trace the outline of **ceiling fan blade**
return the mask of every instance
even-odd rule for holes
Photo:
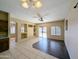
[[[37,13],[37,15],[38,17],[42,17],[40,13]]]
[[[36,16],[32,17],[33,18],[40,18],[38,17],[34,17]]]
[[[49,14],[48,12],[46,15],[45,13],[43,17],[50,15]]]

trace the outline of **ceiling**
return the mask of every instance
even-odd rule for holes
[[[6,11],[10,13],[10,16],[18,18],[18,19],[30,21],[34,23],[40,23],[42,22],[37,19],[39,18],[33,18],[36,14],[38,12],[43,16],[47,14],[48,15],[44,17],[44,22],[48,22],[53,21],[60,20],[65,18],[68,12],[69,2],[69,0],[41,0],[43,5],[42,7],[38,9],[30,8],[26,9],[21,6],[21,1],[19,0],[0,0],[0,10]]]

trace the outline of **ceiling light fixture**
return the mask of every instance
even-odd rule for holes
[[[34,5],[35,8],[39,8],[42,7],[42,3],[39,1],[37,1]]]
[[[34,7],[35,8],[41,8],[42,6],[42,4],[40,0],[21,0],[21,3],[24,8]]]
[[[22,6],[25,8],[29,8],[28,4],[24,2],[23,1]]]

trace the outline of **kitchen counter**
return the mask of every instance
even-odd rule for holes
[[[2,39],[8,38],[9,37],[0,37],[0,41]]]
[[[9,38],[7,37],[0,37],[0,52],[2,52],[9,49]]]

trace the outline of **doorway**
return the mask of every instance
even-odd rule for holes
[[[43,38],[47,38],[47,28],[42,26],[40,27],[39,28],[39,37]]]
[[[28,27],[29,32],[28,30],[28,35],[29,39],[31,37],[33,37],[33,27]]]
[[[10,47],[14,47],[16,45],[17,39],[17,30],[16,32],[17,28],[17,23],[15,21],[11,21],[10,24]]]

